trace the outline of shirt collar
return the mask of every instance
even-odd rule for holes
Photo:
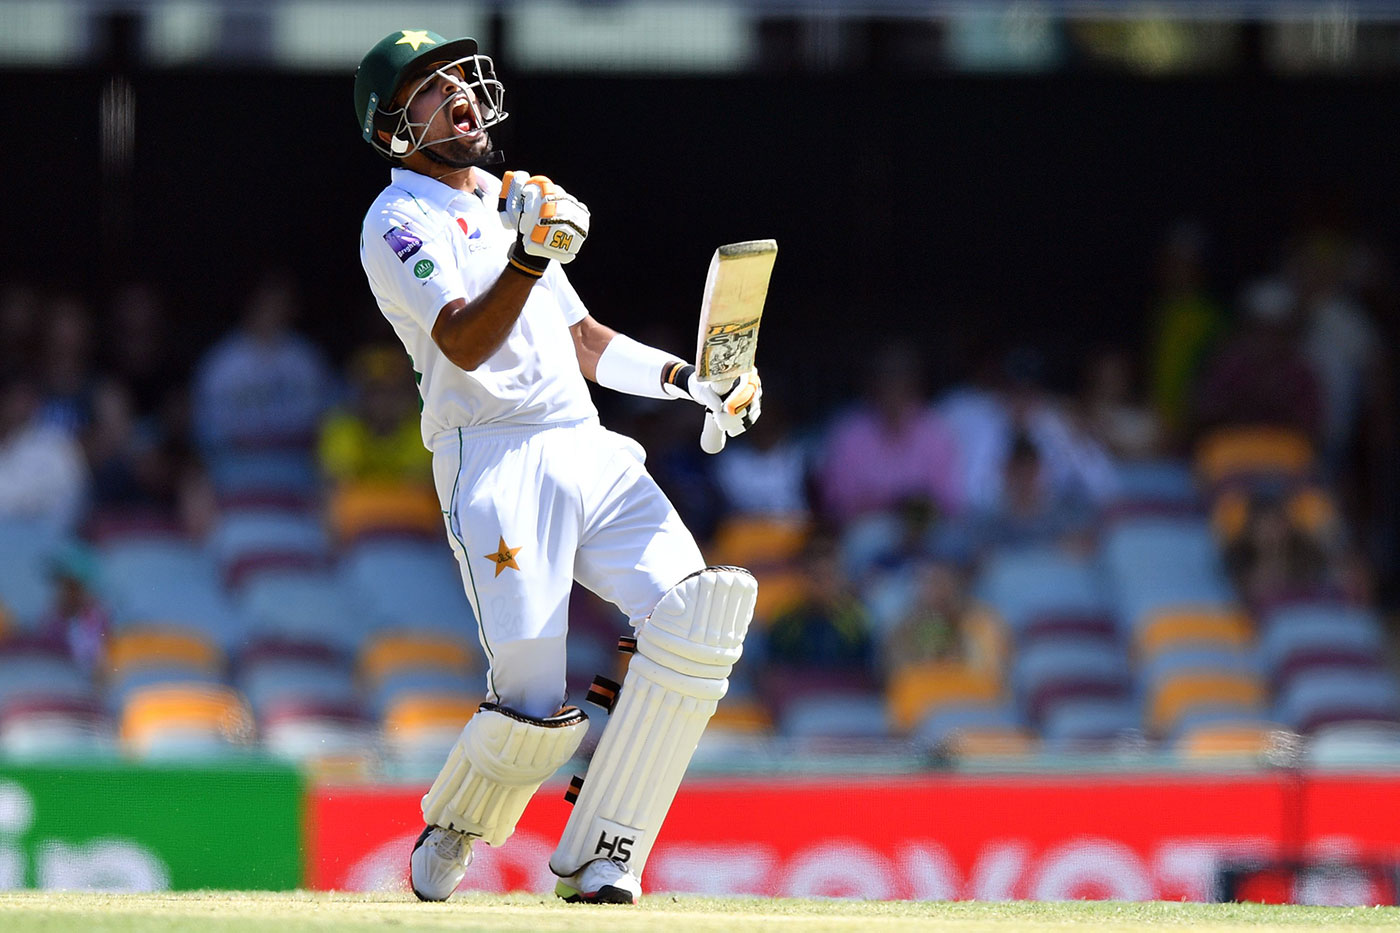
[[[444,209],[459,201],[465,204],[470,195],[437,180],[405,168],[395,167],[391,169],[392,185],[407,191],[416,198],[425,201],[431,205]]]

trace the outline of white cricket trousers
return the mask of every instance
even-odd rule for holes
[[[635,626],[643,620],[669,588],[705,565],[699,549],[671,503],[645,469],[643,448],[636,441],[603,428],[595,418],[555,425],[492,425],[443,431],[432,440],[434,478],[447,529],[488,661],[487,699],[538,718],[554,714],[565,699],[567,608],[573,580],[619,607]]]

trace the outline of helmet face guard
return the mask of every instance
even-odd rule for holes
[[[371,132],[366,138],[381,154],[394,159],[468,135],[462,133],[431,140],[424,138],[432,122],[445,110],[450,111],[463,98],[472,113],[473,130],[485,130],[502,122],[508,115],[503,106],[505,89],[495,75],[492,58],[479,54],[471,54],[443,64],[418,79],[400,107],[392,110],[382,109],[376,99]],[[409,113],[412,103],[421,92],[443,80],[459,86],[464,93],[446,98],[424,121],[416,122],[410,119]],[[387,142],[379,135],[386,131],[390,137]]]

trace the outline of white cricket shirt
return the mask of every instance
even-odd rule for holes
[[[496,424],[544,424],[575,421],[597,415],[579,366],[569,327],[586,317],[587,310],[557,262],[551,262],[544,276],[534,285],[520,315],[502,346],[476,369],[468,373],[450,362],[430,336],[441,308],[454,299],[472,300],[486,291],[503,271],[514,236],[502,226],[495,209],[501,180],[477,168],[478,193],[468,194],[413,171],[394,167],[391,184],[382,191],[366,215],[361,231],[360,258],[378,305],[407,350],[421,379],[423,441],[431,449],[434,435],[457,428]]]

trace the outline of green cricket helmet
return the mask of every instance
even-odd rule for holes
[[[362,136],[381,155],[394,162],[417,149],[439,162],[449,162],[429,147],[494,126],[509,116],[503,107],[504,87],[495,76],[492,58],[478,54],[478,44],[472,37],[449,40],[430,30],[405,29],[392,33],[376,43],[362,59],[355,75],[355,103]],[[416,123],[409,120],[409,106],[418,93],[442,77],[473,92],[445,100],[424,122]],[[427,141],[423,137],[431,121],[445,108],[451,108],[452,123],[459,128],[459,136]],[[393,107],[394,98],[411,78],[418,81],[398,109]],[[501,160],[499,151],[492,150],[472,162],[478,164]],[[436,69],[424,72],[426,65],[440,63]]]

